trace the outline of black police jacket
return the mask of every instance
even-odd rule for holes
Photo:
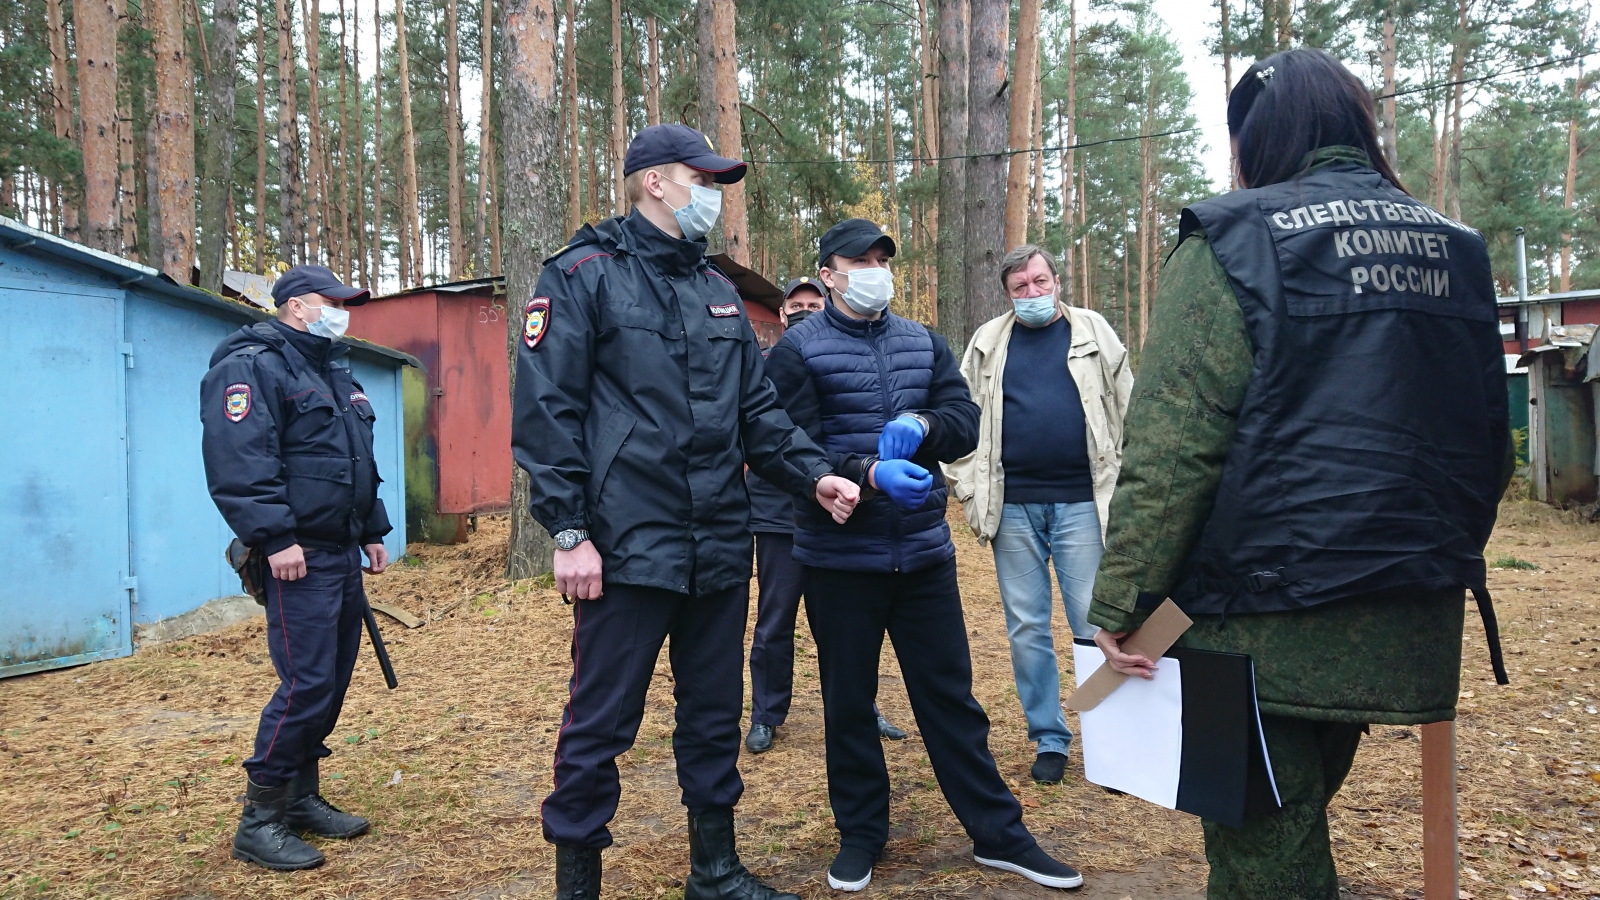
[[[832,471],[824,454],[786,415],[763,371],[761,351],[733,284],[704,259],[705,242],[674,239],[636,212],[580,229],[569,246],[546,261],[533,298],[527,299],[515,379],[512,438],[514,461],[531,475],[530,512],[550,533],[586,527],[602,558],[604,581],[702,594],[749,580],[751,573],[750,505],[744,482],[744,464],[789,492],[810,496],[815,480]]]
[[[271,555],[296,543],[328,550],[379,542],[391,529],[383,502],[376,497],[380,479],[373,455],[374,411],[347,364],[348,346],[290,328],[274,320],[247,326],[223,339],[214,352],[200,391],[204,462],[210,493],[227,523],[243,543]]]
[[[1488,255],[1483,236],[1407,196],[1365,165],[1340,162],[1289,182],[1224,194],[1183,211],[1180,238],[1202,227],[1241,306],[1255,351],[1254,365],[1211,515],[1172,598],[1191,614],[1288,611],[1379,590],[1485,586],[1484,547],[1492,529],[1503,482],[1509,424],[1506,376]]]

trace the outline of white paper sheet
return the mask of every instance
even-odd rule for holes
[[[1182,689],[1180,664],[1175,658],[1162,657],[1153,679],[1129,678],[1094,709],[1080,713],[1080,739],[1087,781],[1112,788],[1167,808],[1175,808],[1178,793],[1182,748]],[[1098,646],[1073,644],[1076,680],[1080,686],[1106,660]]]

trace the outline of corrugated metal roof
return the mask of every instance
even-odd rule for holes
[[[479,288],[503,285],[505,280],[504,276],[491,276],[493,277],[471,279],[428,285],[421,285],[387,294],[373,296],[371,300],[376,301],[430,292],[455,293],[463,293]]]
[[[1526,300],[1516,297],[1507,297],[1497,298],[1498,305],[1503,307],[1507,306],[1532,305],[1581,300],[1600,299],[1600,290],[1591,289],[1556,293],[1549,293],[1537,295],[1529,295]]]
[[[254,305],[219,296],[191,286],[181,285],[157,270],[44,232],[12,219],[0,215],[0,240],[16,251],[51,257],[93,269],[109,276],[124,288],[135,288],[169,302],[201,306],[257,321],[265,321],[273,316]],[[389,358],[419,368],[424,368],[416,357],[395,349],[347,337],[343,339],[356,351]]]

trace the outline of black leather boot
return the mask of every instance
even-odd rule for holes
[[[368,832],[370,825],[367,819],[343,812],[324,799],[319,793],[320,779],[317,759],[313,759],[302,766],[288,786],[288,802],[285,813],[285,822],[291,829],[329,838],[350,838]]]
[[[556,873],[557,900],[598,900],[601,886],[601,851],[597,849],[567,847],[556,845],[557,868]]]
[[[323,854],[303,841],[284,821],[289,785],[266,787],[247,781],[246,804],[233,842],[232,857],[270,869],[284,871],[314,868],[324,862]]]
[[[768,886],[747,870],[739,860],[735,845],[733,809],[727,807],[710,809],[699,815],[689,814],[691,870],[685,885],[684,900],[800,900],[797,894],[779,892]]]

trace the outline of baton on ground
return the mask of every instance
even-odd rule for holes
[[[364,618],[369,636],[381,668],[388,688],[392,690],[397,688],[397,679],[376,621],[374,613],[369,603],[364,603]]]

